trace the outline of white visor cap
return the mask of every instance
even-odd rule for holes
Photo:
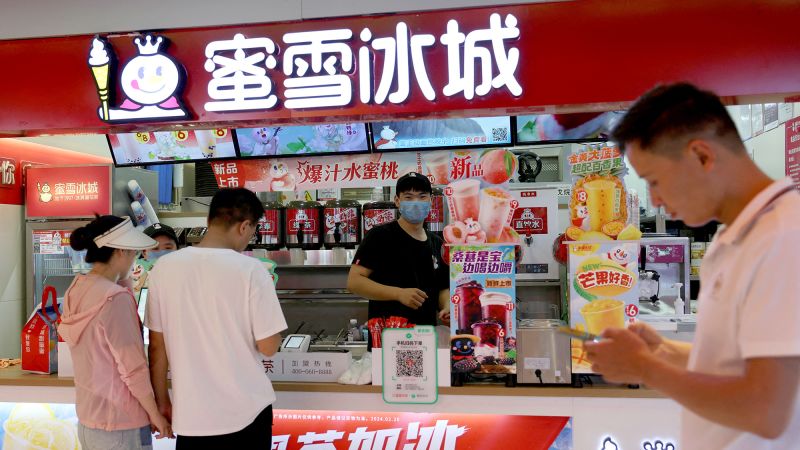
[[[125,217],[122,222],[101,235],[93,239],[98,248],[105,247],[132,250],[144,250],[153,248],[157,246],[158,242],[135,228],[132,223],[130,217]]]

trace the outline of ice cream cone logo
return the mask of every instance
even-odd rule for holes
[[[93,39],[88,61],[95,83],[100,103],[98,110],[98,117],[106,122],[117,123],[132,122],[152,119],[163,120],[179,120],[188,118],[189,114],[180,98],[186,73],[183,66],[164,52],[169,42],[162,36],[146,35],[133,39],[139,53],[123,65],[119,83],[111,82],[111,76],[116,74],[115,54],[108,41],[97,36]],[[118,84],[125,97],[118,106],[115,100],[115,91]]]

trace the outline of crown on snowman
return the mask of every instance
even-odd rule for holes
[[[154,37],[151,35],[145,35],[145,42],[143,45],[141,39],[137,37],[134,41],[137,46],[139,50],[139,55],[153,55],[157,53],[162,42],[163,42],[163,38],[158,36],[153,43]]]

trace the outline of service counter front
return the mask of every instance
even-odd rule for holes
[[[591,450],[665,448],[671,442],[676,448],[680,429],[680,406],[652,390],[605,386],[565,387],[507,387],[496,385],[473,385],[439,388],[438,402],[428,405],[390,404],[384,403],[380,386],[359,386],[322,383],[273,382],[276,394],[273,450],[301,449],[312,443],[308,436],[315,436],[313,443],[328,443],[327,449],[351,448],[368,449],[436,450],[467,448],[496,449],[570,449]],[[0,421],[5,421],[18,403],[48,403],[51,407],[37,407],[42,411],[55,411],[55,416],[74,421],[75,390],[72,379],[48,375],[26,374],[16,367],[0,370]],[[154,441],[155,449],[173,449],[175,440]],[[359,447],[350,447],[358,439],[364,440]],[[551,444],[541,445],[547,439]]]

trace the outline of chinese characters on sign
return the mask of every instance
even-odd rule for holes
[[[586,151],[578,153],[574,153],[569,156],[569,163],[571,167],[571,173],[576,176],[600,172],[609,172],[616,169],[625,167],[621,153],[617,147],[605,147],[597,149],[590,149]]]
[[[411,97],[411,73],[422,95],[429,101],[437,100],[437,90],[430,81],[425,51],[437,45],[437,36],[424,33],[412,33],[405,22],[399,22],[390,36],[376,36],[368,26],[358,31],[346,28],[285,33],[278,43],[268,36],[247,37],[238,32],[229,40],[213,41],[206,46],[204,69],[213,75],[206,89],[211,100],[204,105],[205,110],[213,112],[267,110],[282,106],[288,109],[329,108],[352,104],[355,91],[362,104],[400,104]],[[442,96],[449,97],[461,94],[467,100],[488,95],[492,90],[505,89],[518,98],[523,89],[515,77],[521,53],[513,44],[520,36],[516,17],[509,13],[503,18],[496,13],[490,15],[488,29],[462,30],[458,20],[450,20],[438,41],[446,49],[448,82],[439,89]],[[281,106],[269,71],[283,72],[284,99]],[[382,67],[375,67],[375,60],[383,61]],[[439,67],[438,61],[430,63],[431,67]]]
[[[456,251],[452,254],[451,263],[463,263],[463,269],[462,273],[467,274],[509,274],[513,273],[513,262],[503,262],[501,259],[503,255],[502,251],[495,250],[491,251],[487,250],[469,250],[465,251]]]
[[[785,174],[792,177],[796,185],[800,185],[800,118],[795,118],[785,123],[785,134],[786,138],[785,149]]]
[[[12,159],[0,158],[1,163],[0,164],[0,186],[5,187],[13,186],[15,183],[15,176],[16,162]]]

